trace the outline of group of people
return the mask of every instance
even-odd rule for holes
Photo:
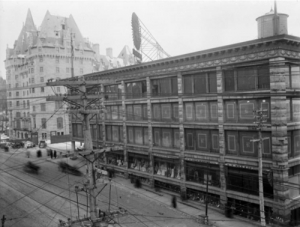
[[[48,156],[50,156],[52,160],[53,158],[56,159],[57,157],[57,153],[55,149],[54,152],[51,148],[49,151],[48,149]]]

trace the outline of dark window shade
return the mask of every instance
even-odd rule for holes
[[[270,87],[270,82],[269,67],[267,66],[263,67],[258,68],[258,89],[269,89]]]
[[[171,78],[172,88],[172,94],[177,95],[178,93],[178,81],[177,77],[173,77]]]
[[[242,69],[238,69],[237,72],[237,79],[238,81],[237,86],[238,90],[255,90],[256,88],[255,84],[256,78],[256,69],[252,68],[244,68]]]
[[[148,134],[149,136],[148,130],[150,129],[146,128],[143,128],[144,142],[145,145],[148,145],[149,143],[149,137]]]
[[[184,89],[183,93],[184,91],[184,94],[192,94],[193,92],[193,76],[184,76],[183,79]]]
[[[127,105],[126,108],[126,114],[127,120],[133,120],[133,106],[131,105]]]
[[[235,89],[234,73],[234,71],[232,70],[227,70],[225,71],[224,72],[224,76],[225,82],[224,80],[225,91],[234,91]]]
[[[108,141],[112,141],[112,126],[105,126],[106,128],[106,140]]]
[[[211,72],[208,74],[209,80],[209,92],[212,93],[217,93],[217,77],[215,72]]]
[[[194,93],[197,94],[202,94],[207,93],[206,75],[207,74],[201,74],[199,75],[194,75]]]

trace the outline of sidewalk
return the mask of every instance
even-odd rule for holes
[[[171,199],[171,195],[165,194],[166,193],[157,192],[150,188],[146,186],[138,189],[134,187],[134,184],[131,184],[129,179],[125,179],[121,177],[116,176],[113,180],[113,184],[117,187],[135,194],[140,196],[142,195],[144,199],[154,200],[171,209],[170,203]],[[225,217],[222,213],[208,207],[208,212],[209,222],[213,224],[213,226],[220,227],[255,227],[260,226],[258,222],[256,223],[250,221],[244,220],[241,218],[233,218],[233,219]],[[199,205],[197,206],[191,203],[187,202],[183,202],[179,199],[177,199],[177,211],[179,211],[185,215],[189,216],[194,219],[198,219],[198,215],[205,215],[205,206],[199,203]]]

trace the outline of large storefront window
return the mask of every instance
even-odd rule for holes
[[[154,174],[166,177],[180,179],[181,175],[180,170],[180,164],[178,159],[169,159],[157,157],[155,157],[154,160]]]
[[[225,117],[225,121],[228,122],[238,122],[253,123],[255,120],[255,115],[254,111],[260,109],[265,110],[265,114],[267,115],[267,122],[271,121],[270,120],[270,100],[268,99],[248,99],[246,100],[235,100],[225,101],[224,105]]]
[[[165,103],[163,104],[152,104],[152,116],[153,120],[158,121],[177,121],[179,120],[178,113],[178,103]]]
[[[147,104],[140,104],[138,105],[126,105],[126,119],[129,120],[134,120],[138,121],[147,120],[148,118]]]
[[[184,112],[185,120],[191,122],[195,122],[193,121],[200,122],[217,122],[218,120],[218,113],[217,102],[188,102],[184,103]]]
[[[202,163],[190,162],[186,162],[186,180],[202,184],[206,184],[207,183],[212,186],[219,187],[220,187],[220,170],[218,165]]]
[[[147,93],[147,90],[146,81],[137,81],[139,82],[134,82],[126,83],[126,98],[130,99],[133,98],[145,98]]]
[[[248,194],[258,195],[259,193],[258,172],[259,171],[254,170],[244,169],[242,168],[228,167],[227,182],[226,180],[227,185],[227,188],[230,190],[242,192]],[[270,179],[270,177],[269,173],[263,173],[263,179],[264,197],[265,197],[273,198],[273,192],[272,179]]]
[[[208,152],[212,152],[216,153],[219,152],[219,134],[218,130],[203,130],[185,129],[185,146],[187,150],[203,151]]]
[[[183,87],[184,93],[185,95],[194,94],[217,93],[217,85],[216,72],[208,72],[206,73],[199,73],[191,75],[183,75]]]
[[[143,172],[151,173],[150,163],[149,156],[145,155],[143,155],[129,152],[128,155],[129,168],[132,169]]]
[[[114,151],[106,152],[107,164],[109,164],[117,166],[123,166],[123,167],[127,164],[124,161],[124,151],[122,150],[120,151]]]
[[[151,80],[151,88],[152,96],[168,96],[177,95],[178,93],[178,84],[177,77],[170,77],[172,78],[167,78],[157,79]]]
[[[180,140],[179,133],[179,129],[167,128],[153,128],[153,136],[154,146],[160,147],[173,148],[179,148],[180,146]]]
[[[187,199],[198,202],[205,204],[205,199],[207,195],[208,203],[211,207],[212,206],[220,208],[220,196],[215,194],[203,192],[203,191],[193,189],[189,188],[187,188]]]
[[[180,186],[178,185],[168,183],[156,180],[154,182],[154,186],[155,188],[169,191],[177,193],[180,193],[181,189],[180,191]]]
[[[255,131],[251,132],[252,131],[225,131],[226,154],[233,155],[247,156],[254,157],[258,157],[258,142],[254,143],[250,140],[257,139],[259,134]],[[272,154],[272,140],[271,133],[269,132],[262,132],[262,137],[267,138],[263,140],[263,144],[262,151],[263,158],[271,158]]]
[[[225,91],[245,91],[249,90],[268,89],[270,88],[270,83],[269,66],[253,66],[251,67],[247,67],[227,70],[223,71],[223,75],[224,85]]]

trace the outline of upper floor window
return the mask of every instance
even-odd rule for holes
[[[147,120],[148,118],[147,104],[139,104],[135,105],[126,105],[126,120]]]
[[[30,102],[31,101],[27,100],[27,105],[29,109]],[[28,115],[29,117],[29,114]]]
[[[153,140],[154,146],[164,147],[171,148],[179,148],[180,146],[180,142],[179,129],[169,128],[153,128]]]
[[[16,96],[19,96],[19,92],[16,92]]]
[[[287,112],[286,116],[287,118],[287,122],[292,122],[290,121],[299,122],[300,120],[300,99],[296,98],[291,98],[293,99],[288,98],[287,101],[286,108],[287,106]]]
[[[46,104],[44,103],[39,104],[41,105],[41,111],[46,111]]]
[[[41,119],[42,129],[46,129],[47,127],[47,123],[46,125],[47,121],[46,118],[43,118]]]
[[[68,66],[66,69],[66,73],[69,73],[70,72]]]
[[[83,69],[81,67],[80,72],[80,74],[83,74]]]
[[[254,111],[259,109],[266,110],[267,120],[269,123],[270,119],[270,100],[268,99],[244,99],[242,100],[231,100],[225,101],[224,105],[225,117],[225,121],[228,122],[244,122],[253,123],[255,120],[255,115]]]
[[[179,120],[178,111],[178,103],[158,103],[156,104],[152,104],[152,117],[154,121],[161,121],[165,122],[170,121],[177,121]]]
[[[12,101],[9,102],[9,107],[12,107]]]
[[[44,77],[40,77],[40,82],[44,82]]]
[[[185,146],[187,150],[194,150],[198,152],[204,151],[209,152],[219,152],[219,132],[216,130],[206,130],[198,129],[200,130],[190,129],[185,129]]]
[[[270,87],[270,83],[269,66],[257,66],[253,67],[248,67],[232,69],[233,70],[227,70],[223,71],[224,89],[226,91],[244,91],[248,90],[269,89]]]
[[[147,89],[146,85],[146,81],[137,81],[139,82],[134,82],[126,83],[126,98],[139,98],[146,97]]]
[[[62,117],[58,117],[57,120],[57,127],[58,129],[62,129],[63,127],[63,118]]]
[[[40,67],[40,72],[43,72],[43,67]]]
[[[181,78],[183,78],[183,93],[188,95],[189,94],[200,94],[213,93],[217,93],[217,87],[216,72],[209,72],[205,73],[198,73],[191,75],[185,75]]]
[[[60,58],[56,57],[56,63],[59,63],[59,59]]]
[[[104,88],[104,92],[105,92],[104,96],[106,100],[121,99],[122,97],[122,85],[108,85],[110,86],[105,86]]]
[[[212,102],[185,102],[184,105],[184,113],[185,121],[195,122],[217,122],[218,120],[218,116],[217,103],[216,101]]]
[[[34,68],[31,68],[31,73],[34,73]]]
[[[80,59],[80,64],[83,64],[83,59]]]
[[[288,74],[286,74],[286,87],[289,88],[300,88],[300,66],[298,65],[289,65]]]
[[[32,93],[35,93],[35,88],[32,88]]]
[[[18,87],[18,83],[17,84],[16,82],[15,87]]]
[[[36,111],[36,107],[34,105],[32,107],[34,113]]]
[[[59,67],[56,67],[56,73],[59,73],[60,72]]]
[[[19,106],[19,101],[16,101],[16,106]]]
[[[9,92],[9,97],[11,97],[11,92]]]
[[[69,63],[69,58],[66,58],[66,63]]]
[[[41,87],[41,93],[44,93],[45,92],[45,88],[43,87]]]
[[[15,75],[15,79],[18,79],[18,75]]]
[[[171,77],[173,78],[169,78],[157,79],[151,80],[151,90],[152,96],[168,96],[177,95],[178,93],[178,82],[177,77]]]
[[[43,57],[39,57],[39,62],[43,62]]]

